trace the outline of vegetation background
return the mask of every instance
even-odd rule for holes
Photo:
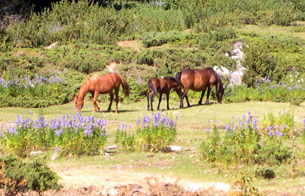
[[[59,113],[71,112],[73,98],[86,78],[93,74],[103,74],[113,71],[125,77],[130,85],[131,93],[129,100],[121,96],[123,112],[119,115],[108,113],[102,115],[111,121],[106,129],[109,134],[107,144],[114,142],[118,123],[125,122],[135,124],[137,119],[149,114],[145,109],[146,81],[151,77],[173,76],[178,72],[186,68],[198,68],[223,66],[233,72],[239,69],[238,61],[231,59],[234,43],[242,41],[245,58],[240,62],[246,69],[241,86],[227,85],[222,106],[216,105],[208,106],[210,111],[203,113],[199,106],[180,111],[173,110],[179,115],[177,128],[172,131],[173,135],[177,135],[176,143],[186,148],[196,147],[196,151],[202,158],[192,155],[192,151],[173,156],[157,152],[152,160],[144,160],[144,170],[156,171],[160,173],[173,172],[177,175],[202,180],[205,175],[210,180],[221,179],[225,176],[231,183],[237,171],[258,175],[254,185],[269,187],[275,182],[271,180],[265,185],[266,173],[274,171],[278,177],[274,186],[293,187],[299,192],[298,186],[303,186],[304,172],[304,135],[305,67],[305,2],[301,0],[193,0],[133,1],[123,0],[117,1],[107,0],[49,1],[1,0],[0,5],[0,108],[0,115],[4,124],[15,119],[19,113],[26,116],[33,111],[38,120],[49,120]],[[273,126],[270,130],[276,131],[276,123],[287,122],[289,128],[283,141],[271,143],[259,139],[243,141],[235,143],[223,136],[228,122],[231,127],[232,115],[241,116],[251,110],[261,121],[260,127],[265,130]],[[143,159],[147,154],[132,151],[130,154],[120,153],[112,159],[103,157],[83,157],[70,160],[60,160],[51,164],[59,172],[67,166],[78,167],[81,162],[88,158],[88,165],[95,165],[99,161],[105,163],[104,171],[111,170],[113,166],[125,162],[124,167]],[[222,159],[222,151],[214,145],[215,141],[237,146],[240,153],[249,150],[242,143],[255,143],[253,151],[260,149],[260,145],[268,147],[270,151],[264,151],[257,164],[245,162],[241,156],[238,165],[230,165],[235,156],[229,153],[232,158]],[[39,137],[27,137],[33,143],[22,143],[30,146],[26,151],[18,149],[21,154],[32,151],[30,144],[36,143],[35,149],[41,148]],[[68,144],[65,153],[69,154],[73,149],[73,143],[68,135],[60,141],[53,141],[64,145]],[[126,149],[130,149],[128,142],[132,143],[132,135],[127,136],[123,134],[116,137]],[[213,128],[213,124],[207,124],[208,119],[217,124],[213,130],[223,135],[213,137],[201,133],[208,128]],[[172,92],[171,97],[171,108],[177,109],[179,97]],[[291,108],[289,114],[277,116],[268,112],[277,113],[287,107]],[[279,157],[280,163],[273,164],[268,152]],[[199,99],[200,93],[189,92],[192,102]],[[87,117],[91,108],[84,108],[82,114]],[[108,101],[108,96],[100,96],[99,101]],[[287,147],[275,151],[282,143]],[[229,83],[229,78],[222,78],[225,84]],[[211,92],[211,100],[215,99],[215,93]],[[228,111],[214,114],[224,108]],[[203,118],[193,119],[194,114]],[[197,172],[189,174],[189,168]],[[250,157],[255,162],[258,157]],[[208,149],[215,150],[213,155]],[[197,127],[194,123],[203,123]],[[172,135],[166,139],[172,141]],[[97,119],[100,114],[93,114]],[[166,166],[168,159],[171,166]],[[155,166],[148,166],[151,161]],[[270,102],[285,102],[280,104]],[[137,131],[129,130],[132,134]],[[94,154],[100,150],[96,148]],[[128,141],[123,140],[128,137]],[[201,142],[206,139],[206,143]]]

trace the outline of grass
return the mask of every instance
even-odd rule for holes
[[[281,34],[290,35],[304,39],[305,39],[305,32],[294,32],[295,29],[301,27],[305,27],[305,23],[303,22],[299,22],[294,26],[289,26],[285,27],[276,25],[265,26],[249,25],[245,25],[238,29],[238,31],[250,33],[250,32],[257,33],[267,33],[271,35],[277,35]]]
[[[84,165],[89,166],[95,166],[107,170],[111,170],[119,166],[123,170],[137,172],[145,172],[156,173],[189,179],[193,181],[208,182],[214,182],[218,181],[230,183],[238,179],[239,172],[253,172],[256,169],[252,166],[242,165],[236,167],[217,169],[210,164],[201,162],[197,153],[198,148],[201,142],[205,137],[205,129],[212,126],[214,121],[219,121],[215,124],[221,129],[225,129],[225,125],[231,121],[234,115],[236,119],[246,113],[250,110],[252,115],[257,118],[259,123],[262,122],[264,116],[271,112],[276,116],[279,112],[288,108],[293,112],[295,119],[295,127],[298,131],[302,131],[303,127],[303,120],[305,116],[304,104],[300,106],[291,106],[287,103],[259,102],[252,102],[225,104],[217,104],[197,106],[183,109],[178,109],[179,102],[178,98],[170,100],[170,107],[172,110],[162,112],[174,118],[178,115],[177,130],[178,134],[177,139],[174,145],[180,146],[184,149],[189,148],[194,150],[173,154],[171,153],[154,153],[153,157],[147,156],[151,153],[118,153],[113,156],[104,156],[65,158],[53,161],[49,161],[49,164],[58,171],[68,167],[78,168]],[[109,120],[106,129],[109,134],[108,145],[114,144],[114,137],[117,127],[122,123],[131,124],[133,128],[126,131],[130,132],[134,132],[137,119],[152,113],[146,110],[147,106],[146,99],[136,103],[127,101],[119,104],[119,109],[120,113],[116,114],[112,112],[92,113],[93,106],[91,101],[86,100],[85,105],[81,113],[84,116],[92,115],[98,118],[103,118]],[[30,116],[30,111],[33,111],[32,118],[36,118],[41,113],[48,119],[54,118],[59,114],[64,114],[69,113],[71,116],[75,114],[73,101],[67,104],[38,109],[12,108],[0,108],[0,124],[5,124],[10,121],[14,122],[15,118],[19,114],[25,117]],[[255,179],[255,185],[261,189],[279,189],[284,190],[299,186],[305,186],[305,177],[288,178],[284,175],[280,175],[277,179],[267,182],[259,178]],[[280,173],[285,172],[289,166],[284,166],[276,167],[276,171]],[[107,108],[108,102],[103,103],[99,103],[103,110]],[[166,102],[164,99],[161,104],[161,109],[166,109]],[[195,104],[198,100],[192,100],[190,104]],[[296,167],[302,167],[303,161]],[[157,102],[155,100],[154,105],[156,109]]]

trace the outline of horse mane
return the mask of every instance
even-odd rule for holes
[[[164,77],[164,79],[166,79],[176,82],[178,81],[173,77],[167,76],[169,77]]]

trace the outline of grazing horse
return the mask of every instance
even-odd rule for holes
[[[187,69],[180,72],[176,74],[176,80],[181,83],[184,89],[184,91],[182,95],[181,94],[180,108],[183,108],[183,100],[185,96],[189,108],[190,106],[188,99],[187,94],[189,90],[198,91],[202,91],[201,97],[198,104],[200,105],[202,104],[202,100],[205,93],[205,90],[208,89],[207,95],[207,99],[205,103],[205,104],[209,104],[209,99],[210,91],[215,84],[216,88],[216,94],[218,102],[219,103],[221,103],[224,92],[223,84],[222,83],[220,77],[212,68],[208,67],[209,68],[199,69]]]
[[[147,86],[147,97],[148,105],[147,110],[151,109],[153,112],[153,100],[154,98],[157,94],[158,93],[160,94],[159,101],[157,109],[158,111],[159,109],[162,98],[162,94],[164,93],[166,94],[167,102],[167,108],[169,111],[169,95],[172,88],[176,91],[179,96],[181,95],[181,85],[172,77],[165,77],[164,79],[154,78],[152,78],[148,81]],[[152,91],[152,96],[151,94]]]
[[[109,94],[110,96],[110,103],[107,111],[111,111],[111,107],[114,96],[113,91],[114,91],[116,98],[116,108],[115,112],[118,113],[119,92],[119,88],[122,83],[122,85],[126,96],[129,96],[129,87],[127,81],[122,77],[114,73],[108,73],[110,74],[102,75],[94,75],[87,79],[82,85],[78,93],[75,97],[74,99],[76,111],[77,111],[83,107],[84,103],[84,99],[85,95],[89,92],[92,94],[94,107],[93,113],[97,110],[100,111],[100,107],[97,104],[97,99],[99,94]]]

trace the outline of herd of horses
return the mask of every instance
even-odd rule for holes
[[[207,98],[205,104],[209,104],[209,100],[210,92],[213,86],[216,86],[216,95],[218,103],[221,103],[224,92],[224,88],[220,77],[212,68],[208,67],[203,69],[186,69],[176,74],[175,78],[173,77],[166,77],[162,79],[156,78],[152,78],[148,80],[147,87],[147,100],[148,104],[147,109],[149,110],[153,110],[153,101],[155,96],[159,93],[159,102],[157,108],[159,111],[163,93],[166,95],[167,103],[167,108],[169,111],[169,96],[171,89],[174,89],[180,97],[180,108],[184,108],[183,103],[184,98],[186,98],[187,106],[190,107],[190,105],[187,94],[189,90],[198,91],[202,92],[200,99],[198,103],[200,106],[202,104],[202,100],[206,90],[207,90]],[[94,107],[93,111],[101,111],[100,107],[97,104],[97,99],[99,94],[110,94],[110,103],[107,111],[111,111],[111,107],[115,93],[116,108],[115,112],[118,113],[119,93],[119,89],[121,84],[122,84],[125,95],[129,97],[130,90],[127,81],[122,77],[114,73],[110,73],[105,75],[94,75],[88,78],[82,85],[78,93],[74,98],[75,108],[77,111],[83,107],[84,103],[84,98],[88,92],[92,94]],[[184,90],[182,93],[182,87]]]

